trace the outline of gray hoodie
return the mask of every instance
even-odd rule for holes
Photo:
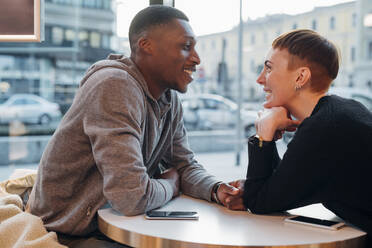
[[[218,181],[203,169],[194,158],[194,154],[189,148],[183,123],[181,102],[174,90],[168,90],[156,101],[149,92],[145,80],[136,66],[130,59],[120,55],[110,55],[107,60],[99,61],[90,67],[82,81],[71,106],[44,151],[38,170],[37,181],[30,196],[28,208],[31,213],[41,217],[48,230],[74,235],[83,235],[97,229],[96,212],[108,202],[113,208],[125,215],[136,215],[161,206],[170,201],[174,192],[171,186],[165,179],[152,179],[161,169],[173,167],[177,168],[181,178],[181,191],[185,194],[210,201],[211,187]]]

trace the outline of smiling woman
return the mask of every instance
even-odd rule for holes
[[[266,109],[260,114],[256,122],[256,135],[249,138],[248,144],[249,154],[249,162],[246,180],[236,182],[232,184],[244,188],[243,200],[244,206],[254,213],[263,214],[287,210],[316,203],[321,203],[337,215],[368,233],[368,242],[372,242],[372,205],[369,197],[372,193],[370,177],[372,170],[371,161],[372,113],[359,102],[333,95],[327,95],[327,91],[333,80],[337,77],[339,66],[339,57],[337,49],[333,43],[312,30],[294,30],[280,36],[273,41],[271,50],[266,58],[265,66],[257,80],[268,94],[264,105]],[[275,141],[283,132],[297,127],[297,131],[282,158],[279,157]],[[238,207],[242,202],[236,201]]]

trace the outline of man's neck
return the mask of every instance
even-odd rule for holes
[[[149,92],[151,95],[155,100],[159,100],[161,96],[166,90],[166,89],[162,87],[154,77],[150,67],[147,67],[147,63],[143,63],[145,62],[143,61],[134,57],[131,57],[132,60],[136,65],[139,70],[143,76],[147,85]]]

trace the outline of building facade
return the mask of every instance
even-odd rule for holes
[[[275,38],[281,34],[296,29],[310,29],[315,30],[335,43],[341,54],[341,61],[339,74],[333,85],[350,87],[371,88],[372,72],[372,51],[372,28],[361,23],[367,14],[372,13],[372,2],[367,0],[361,0],[357,2],[350,2],[327,7],[317,7],[311,11],[296,15],[289,15],[281,14],[268,16],[254,20],[249,20],[243,24],[243,87],[245,100],[254,100],[262,97],[262,89],[255,81],[262,68],[265,56]],[[205,82],[205,88],[234,99],[237,93],[238,44],[238,27],[229,31],[198,37],[197,50],[202,60],[201,67],[204,72]],[[219,77],[220,62],[226,63],[228,77],[221,81]],[[228,88],[229,92],[224,91]]]
[[[115,1],[109,0],[45,0],[45,23],[44,41],[40,43],[0,43],[0,81],[2,86],[2,94],[29,93],[38,95],[61,104],[63,111],[71,104],[80,80],[86,70],[93,62],[105,58],[112,51],[112,43],[116,35],[116,26]]]

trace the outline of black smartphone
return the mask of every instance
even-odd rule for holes
[[[193,211],[163,211],[154,210],[146,212],[145,217],[147,219],[166,220],[172,219],[173,220],[198,220],[199,216],[197,212]]]
[[[286,222],[309,225],[311,226],[323,228],[331,230],[336,230],[340,228],[346,224],[342,222],[340,222],[327,220],[309,217],[303,216],[293,216],[285,219]]]

